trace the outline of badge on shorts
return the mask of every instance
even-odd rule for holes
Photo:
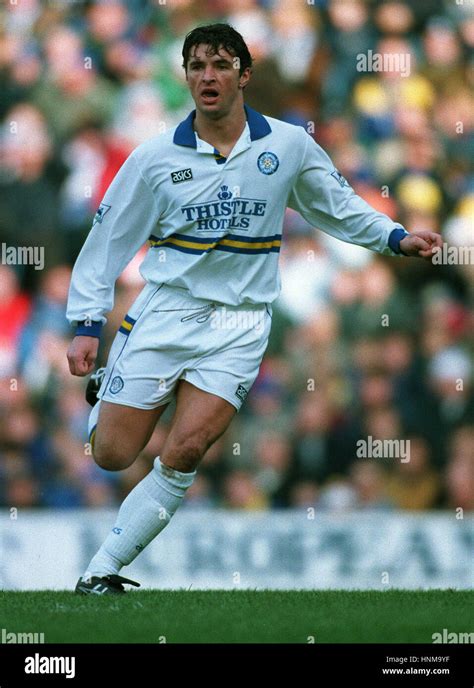
[[[276,154],[272,152],[266,151],[260,155],[257,162],[260,172],[266,175],[270,175],[274,174],[277,170],[279,166],[279,160]]]
[[[248,392],[243,385],[239,384],[235,392],[236,396],[243,401],[246,399]]]
[[[122,378],[119,376],[117,376],[113,378],[113,379],[110,386],[110,391],[112,394],[116,394],[122,390],[124,386],[124,382]]]

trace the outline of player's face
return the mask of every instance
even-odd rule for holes
[[[246,69],[240,77],[239,73],[238,61],[222,47],[216,55],[209,52],[209,46],[201,44],[191,50],[187,66],[186,76],[191,93],[197,108],[201,113],[214,118],[222,117],[229,113],[233,105],[242,92],[241,88],[247,83],[250,77],[250,70]]]

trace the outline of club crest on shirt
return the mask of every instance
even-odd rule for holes
[[[266,151],[260,155],[257,162],[260,172],[266,175],[270,175],[275,173],[279,166],[279,160],[276,154],[270,151]]]
[[[93,222],[93,226],[97,223],[101,224],[106,213],[110,210],[111,206],[103,203],[101,203],[95,214]]]
[[[346,187],[350,187],[347,181],[341,173],[336,169],[334,169],[334,170],[331,174],[336,180],[342,188],[346,186]]]

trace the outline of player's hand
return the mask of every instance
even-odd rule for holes
[[[94,337],[84,336],[75,336],[68,349],[67,356],[71,374],[78,376],[84,376],[92,372],[97,357],[99,345],[99,339]]]
[[[434,254],[437,252],[438,248],[442,249],[443,240],[440,234],[427,230],[414,230],[407,236],[402,239],[399,245],[401,250],[405,255],[420,257],[431,261]]]

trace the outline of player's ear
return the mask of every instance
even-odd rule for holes
[[[246,67],[240,76],[239,79],[239,89],[243,89],[246,87],[250,80],[251,75],[251,71],[250,67]]]

